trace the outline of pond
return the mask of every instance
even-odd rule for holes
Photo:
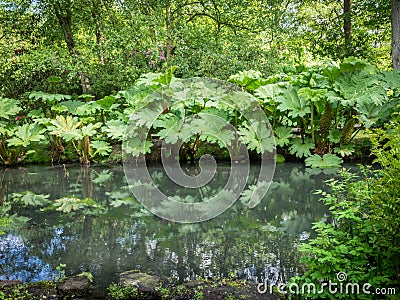
[[[286,163],[277,165],[273,181],[267,194],[255,208],[249,209],[239,200],[225,212],[212,220],[194,224],[179,224],[163,220],[148,212],[133,197],[129,190],[122,166],[97,166],[83,167],[78,165],[32,166],[1,170],[1,202],[11,202],[28,191],[48,195],[39,199],[59,204],[58,209],[49,209],[47,205],[35,205],[32,196],[30,205],[13,205],[12,212],[23,218],[11,225],[0,238],[0,279],[18,279],[27,282],[60,277],[60,269],[68,276],[91,271],[97,284],[105,286],[115,282],[119,273],[134,269],[172,279],[180,282],[198,278],[216,279],[229,276],[256,281],[285,282],[292,276],[302,272],[299,260],[298,245],[312,235],[312,223],[328,216],[328,210],[317,200],[318,196],[312,193],[317,189],[325,189],[324,180],[337,176],[332,172],[323,172],[304,168],[302,164]],[[160,187],[168,190],[171,185],[160,165],[153,165],[148,168],[152,177],[157,179]],[[219,165],[216,172],[217,179],[212,189],[217,189],[228,175],[229,166]],[[255,164],[250,169],[250,177],[259,170]],[[87,199],[78,204],[70,199]]]

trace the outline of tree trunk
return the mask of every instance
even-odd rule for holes
[[[391,14],[392,36],[392,59],[393,69],[398,70],[400,70],[400,0],[391,0]]]
[[[62,6],[60,2],[56,1],[54,4],[54,11],[57,18],[60,26],[63,32],[64,38],[67,45],[68,50],[75,64],[78,54],[76,50],[76,46],[73,32],[72,23],[72,2],[68,1]],[[83,94],[89,93],[91,89],[89,79],[86,73],[81,71],[82,72],[78,72],[80,79]]]
[[[103,50],[103,43],[105,39],[103,29],[103,25],[101,21],[101,3],[95,0],[92,0],[91,11],[92,17],[94,22],[95,28],[96,41],[99,48],[99,59],[101,63],[101,64],[105,64],[105,60]]]
[[[345,44],[345,56],[349,56],[353,55],[352,34],[352,0],[344,0],[344,21],[343,25]]]
[[[68,50],[72,56],[76,55],[75,43],[74,36],[72,28],[72,12],[71,7],[65,7],[65,9],[63,9],[60,3],[61,2],[55,2],[54,5],[54,10],[60,26],[63,32],[65,42],[66,42]],[[71,4],[70,1],[68,6],[72,5]]]

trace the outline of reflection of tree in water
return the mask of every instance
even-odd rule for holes
[[[116,280],[116,274],[125,270],[134,269],[174,278],[179,281],[202,277],[210,277],[214,278],[227,277],[234,273],[236,277],[254,280],[287,281],[290,276],[301,272],[298,261],[300,257],[296,246],[311,233],[311,224],[324,215],[327,211],[317,201],[313,191],[322,187],[322,181],[329,176],[324,174],[312,175],[297,165],[287,165],[276,169],[275,178],[267,195],[255,209],[249,209],[239,201],[225,213],[210,221],[196,224],[176,224],[161,220],[148,213],[132,198],[125,183],[122,168],[107,170],[91,167],[68,167],[69,177],[65,177],[62,168],[48,168],[45,175],[39,168],[27,168],[29,175],[21,187],[40,193],[51,193],[51,199],[72,194],[81,197],[91,197],[106,208],[105,210],[89,210],[84,214],[78,211],[67,214],[60,214],[53,211],[33,213],[31,207],[29,211],[18,210],[32,218],[31,226],[18,229],[14,232],[14,236],[29,245],[19,257],[22,264],[32,264],[24,276],[28,279],[45,276],[36,260],[40,260],[43,266],[48,266],[51,270],[61,263],[67,264],[67,274],[75,274],[90,270],[100,283],[107,284]],[[171,188],[166,177],[155,168],[154,178],[167,189]],[[2,275],[16,278],[18,264],[7,265],[7,270],[1,270]],[[9,253],[1,248],[0,258],[9,261],[16,261],[15,254]],[[217,174],[218,181],[222,183],[230,175],[223,172]],[[43,184],[49,182],[56,183],[55,177],[60,179],[60,187]],[[256,178],[257,168],[253,168],[251,178]],[[8,192],[13,192],[13,184]],[[218,189],[217,185],[212,189]]]
[[[25,243],[21,237],[12,234],[2,235],[0,242],[0,280],[19,279],[25,282],[29,282],[41,280],[49,280],[60,277],[60,272],[56,270],[48,263],[37,256],[31,255],[29,246]]]

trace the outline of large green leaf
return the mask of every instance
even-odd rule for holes
[[[203,113],[199,113],[198,116],[200,116],[201,120],[194,120],[198,123],[192,122],[192,128],[194,128],[194,131],[201,134],[200,139],[204,141],[207,141],[211,143],[217,143],[221,148],[231,144],[231,143],[234,138],[234,131],[227,128],[228,122],[224,119],[220,117],[213,114]]]
[[[18,146],[27,147],[29,146],[31,142],[37,142],[45,139],[45,136],[42,134],[47,130],[40,125],[36,124],[25,124],[21,126],[18,126],[16,130],[14,132],[14,136],[8,140],[8,145],[11,146]]]
[[[393,71],[383,73],[384,79],[388,88],[394,91],[394,96],[397,97],[400,95],[400,71],[398,70],[391,70]]]
[[[131,120],[134,121],[133,123],[138,127],[144,126],[148,128],[150,128],[155,120],[156,120],[159,114],[163,111],[160,106],[160,109],[156,109],[149,107],[151,108],[145,108],[138,111],[131,115]]]
[[[340,71],[343,72],[352,72],[356,71],[363,70],[368,66],[369,66],[369,63],[366,61],[365,60],[353,57],[346,57],[340,64]]]
[[[91,149],[93,149],[96,151],[91,152],[91,155],[94,156],[98,155],[102,156],[106,156],[110,154],[112,150],[112,148],[110,144],[105,141],[91,141],[90,144]]]
[[[333,154],[326,154],[322,157],[316,154],[313,155],[305,159],[305,165],[314,168],[335,168],[340,167],[340,166],[343,161],[341,158]]]
[[[381,75],[375,72],[369,71],[360,71],[353,74],[349,74],[343,75],[338,78],[334,84],[335,90],[344,98],[341,103],[344,106],[354,106],[357,104],[365,103],[368,104],[381,105],[387,102],[388,98],[384,82]]]
[[[165,140],[166,143],[170,143],[172,144],[176,143],[179,139],[183,139],[185,130],[183,130],[184,122],[183,120],[172,114],[167,114],[165,115],[161,115],[154,123],[154,128],[162,128],[158,133],[160,138]],[[189,137],[191,134],[191,127],[186,124],[184,129],[189,129]],[[184,141],[187,136],[185,137]]]
[[[229,77],[228,81],[231,82],[235,83],[243,87],[247,90],[251,91],[255,90],[266,83],[266,80],[262,78],[262,76],[261,72],[253,70],[248,70],[250,71],[240,71],[240,72]]]
[[[273,100],[273,99],[284,92],[284,88],[281,85],[277,84],[268,84],[263,86],[262,86],[255,90],[254,92],[256,96],[264,100],[269,101]]]
[[[66,140],[66,141],[75,140],[79,140],[83,138],[82,132],[78,129],[82,124],[77,117],[68,116],[66,117],[59,115],[61,116],[55,116],[57,117],[49,122],[54,126],[49,126],[48,128],[50,132],[50,134],[59,136]]]
[[[70,95],[56,94],[52,94],[40,91],[34,91],[30,93],[29,98],[30,99],[40,100],[41,98],[45,102],[53,103],[58,102],[62,100],[68,99],[72,99]]]
[[[116,100],[117,99],[113,96],[105,96],[104,98],[96,101],[97,104],[101,106],[102,109],[108,110],[113,105]]]
[[[342,157],[349,156],[353,153],[354,153],[355,149],[355,145],[353,144],[348,144],[344,145],[340,145],[340,147],[335,147],[334,149],[334,153],[338,154]]]
[[[82,135],[85,136],[89,136],[89,137],[93,136],[97,133],[97,129],[101,127],[102,123],[94,123],[96,124],[91,123],[81,128]]]
[[[292,129],[289,127],[283,126],[279,126],[281,127],[277,127],[274,131],[275,135],[275,139],[276,145],[282,147],[288,144],[289,144],[290,139],[293,135],[292,134]]]
[[[300,138],[296,138],[293,142],[289,149],[290,153],[295,155],[300,158],[310,156],[311,154],[310,150],[313,149],[314,149],[315,146],[311,139],[307,138],[304,140],[304,144],[303,142]]]
[[[106,133],[109,138],[121,141],[123,140],[124,135],[126,128],[126,123],[121,120],[111,120],[107,121],[106,126],[101,127],[101,131]]]
[[[255,122],[251,125],[245,124],[238,129],[238,132],[243,143],[247,145],[248,149],[253,150],[260,154],[267,152],[272,152],[275,148],[275,143],[273,135],[271,130],[267,128],[264,123]]]
[[[161,130],[158,132],[160,138],[165,140],[166,143],[173,144],[177,143],[179,139],[180,140],[185,141],[195,134],[193,124],[184,122],[184,120],[175,118],[171,119],[169,119],[166,123],[162,125],[161,124],[159,125],[165,128]]]
[[[98,103],[94,101],[90,101],[90,102],[85,103],[75,109],[75,114],[79,116],[87,116],[96,114],[96,112],[100,111],[101,107]]]
[[[147,140],[143,140],[139,137],[133,136],[126,140],[124,146],[124,151],[129,154],[130,154],[135,157],[139,157],[140,154],[150,153],[151,152],[151,148],[154,144],[152,142]]]
[[[14,116],[15,115],[22,110],[22,109],[18,100],[0,97],[0,118],[3,118],[8,120],[10,116]]]
[[[283,95],[277,96],[275,100],[279,103],[277,108],[281,111],[289,111],[288,116],[294,118],[299,117],[303,117],[311,112],[309,104],[305,99],[299,97],[295,88],[289,87]]]
[[[376,105],[363,102],[364,103],[360,103],[356,106],[356,110],[360,113],[360,120],[365,123],[366,128],[369,128],[376,123],[389,117],[393,110],[395,103],[394,101],[387,103],[383,105]]]

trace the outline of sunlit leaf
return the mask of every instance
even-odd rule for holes
[[[322,157],[316,154],[313,155],[305,159],[305,165],[314,168],[335,168],[340,167],[340,166],[343,161],[342,159],[337,156],[333,154],[326,154]]]
[[[11,99],[0,97],[0,118],[3,118],[8,120],[10,116],[14,116],[15,115],[22,110],[19,100]]]
[[[31,143],[32,142],[38,142],[45,139],[45,136],[42,134],[47,130],[40,125],[36,124],[25,124],[21,126],[18,126],[16,130],[14,132],[13,137],[8,140],[8,145],[11,146],[17,146],[28,147]]]
[[[300,158],[310,156],[311,154],[310,150],[315,148],[314,144],[311,139],[307,138],[304,140],[304,144],[303,142],[300,138],[296,138],[293,142],[289,149],[290,153],[295,155]]]

